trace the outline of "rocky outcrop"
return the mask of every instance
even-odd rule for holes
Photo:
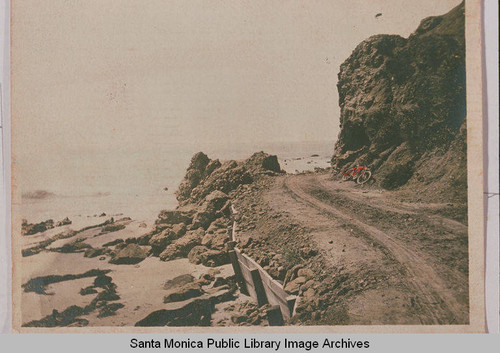
[[[212,192],[206,197],[204,202],[199,208],[193,219],[192,229],[196,229],[201,227],[206,230],[211,224],[214,221],[218,218],[224,216],[228,217],[230,213],[230,206],[229,199],[228,195],[218,190]]]
[[[218,190],[227,193],[235,189],[240,185],[248,184],[252,182],[257,174],[264,173],[282,173],[281,169],[276,156],[270,155],[263,152],[256,153],[246,160],[241,162],[229,161],[222,163],[218,160],[210,160],[204,153],[200,152],[193,156],[185,176],[176,193],[178,201],[181,205],[189,203],[198,202],[214,191]]]
[[[226,222],[221,218],[219,218],[211,224],[209,228],[206,231],[201,241],[201,245],[216,249],[223,249],[230,240],[230,234],[228,234],[228,230]]]
[[[27,220],[23,220],[22,223],[22,234],[25,235],[30,235],[46,231],[46,230],[54,228],[54,221],[51,219],[38,223],[32,224],[27,222]]]
[[[419,183],[432,182],[418,177],[425,160],[432,151],[442,157],[450,150],[450,145],[461,138],[465,142],[465,120],[466,114],[465,79],[464,3],[445,15],[426,18],[409,38],[392,35],[376,35],[359,44],[348,59],[341,65],[338,80],[339,103],[341,110],[340,125],[341,129],[331,164],[340,170],[355,165],[367,165],[373,170],[376,181],[385,188],[392,189],[410,182]],[[465,162],[465,151],[455,150],[456,155],[448,169],[459,173]],[[455,185],[465,188],[465,174]],[[445,189],[453,185],[443,185]]]
[[[57,222],[55,226],[58,227],[66,225],[68,225],[72,224],[72,221],[67,217],[66,217],[62,220]]]
[[[56,227],[59,227],[72,224],[72,221],[67,217],[62,220],[55,223],[53,219],[48,219],[48,220],[33,224],[24,219],[22,221],[21,229],[22,235],[32,235],[38,233],[44,232],[47,230],[52,229]]]
[[[152,231],[137,238],[136,243],[140,245],[151,245],[151,255],[159,256],[161,260],[167,261],[186,256],[191,262],[212,267],[229,263],[229,258],[227,252],[231,238],[229,230],[231,223],[230,219],[231,197],[241,186],[248,185],[263,175],[276,175],[282,172],[277,157],[263,152],[256,153],[246,160],[238,162],[234,161],[229,161],[222,163],[218,160],[212,160],[201,151],[193,156],[185,176],[176,193],[180,206],[175,210],[161,211],[155,223],[155,227]]]

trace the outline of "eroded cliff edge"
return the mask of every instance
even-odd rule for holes
[[[424,19],[414,33],[407,38],[394,35],[376,35],[359,44],[348,59],[341,65],[338,80],[339,101],[341,112],[340,123],[341,129],[332,160],[332,167],[344,169],[352,165],[367,165],[373,170],[377,184],[387,189],[410,187],[422,192],[423,197],[445,197],[465,202],[467,174],[466,149],[466,100],[465,67],[464,2],[446,14]]]

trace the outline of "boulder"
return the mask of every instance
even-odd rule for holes
[[[155,224],[168,224],[172,225],[180,223],[189,224],[191,223],[191,216],[188,212],[176,210],[165,210],[160,212],[156,221],[155,220]]]
[[[214,304],[215,304],[211,298],[204,296],[200,298],[193,298],[189,299],[184,302],[175,302],[166,304],[167,308],[154,311],[141,320],[136,323],[135,326],[150,327],[155,326],[159,327],[168,326],[210,326],[212,313],[215,311]]]
[[[115,312],[119,309],[124,307],[124,304],[120,303],[105,303],[107,304],[99,308],[99,311],[97,317],[99,318],[111,316],[115,315],[117,314]]]
[[[140,245],[149,245],[149,242],[152,237],[155,234],[152,232],[145,234],[137,238],[137,243]]]
[[[176,277],[170,280],[166,281],[163,287],[163,288],[167,290],[175,287],[182,286],[186,284],[194,282],[194,278],[195,279],[192,275],[188,274],[184,274]]]
[[[92,286],[88,286],[90,287],[82,288],[80,291],[80,295],[85,296],[85,295],[96,294],[97,292],[97,290]]]
[[[210,176],[211,173],[221,166],[221,164],[219,160],[218,159],[216,160],[211,160],[206,167],[204,171],[203,176],[205,178],[209,176]]]
[[[126,247],[118,251],[109,262],[115,264],[135,264],[140,262],[144,260],[147,256],[146,251],[142,249],[139,245],[135,244],[128,244]]]
[[[189,202],[198,202],[203,199],[211,193],[217,190],[227,194],[229,192],[237,188],[239,185],[252,183],[253,179],[252,176],[244,166],[240,166],[236,161],[229,161],[216,168],[208,175],[196,186],[192,188],[189,192],[186,192],[184,183],[181,185],[177,193],[177,197],[181,204],[185,204]]]
[[[267,171],[271,171],[277,173],[281,173],[281,168],[276,155],[270,155],[262,151],[253,154],[245,163],[249,168],[255,170],[253,171],[258,172],[262,170]]]
[[[229,196],[223,192],[218,190],[216,190],[212,192],[205,198],[205,208],[210,210],[217,211],[221,209],[229,199]]]
[[[65,244],[56,250],[63,253],[73,253],[87,251],[84,249],[89,249],[93,248],[90,245],[83,242],[86,239],[82,238],[79,238],[69,243]]]
[[[196,264],[202,264],[206,266],[213,267],[219,266],[230,263],[230,260],[227,251],[212,250],[200,245],[195,247],[189,252],[188,257],[189,261]]]
[[[210,326],[212,318],[212,313],[215,313],[215,304],[235,299],[234,296],[235,287],[222,286],[220,287],[207,289],[205,294],[181,301],[168,302],[164,305],[164,309],[155,311],[149,314],[143,319],[136,323],[135,326]]]
[[[210,248],[217,249],[223,249],[225,244],[231,240],[227,233],[227,229],[220,229],[215,232],[209,232],[207,231],[200,244]]]
[[[204,171],[207,165],[209,164],[210,160],[207,155],[202,152],[198,152],[192,157],[188,170],[193,170]]]
[[[85,257],[91,258],[99,256],[104,254],[106,250],[107,249],[101,248],[90,248],[85,251],[84,256]]]
[[[300,286],[306,282],[308,280],[304,277],[297,277],[297,278],[287,284],[286,285],[284,289],[286,291],[292,294],[296,294],[299,292]]]
[[[176,233],[171,229],[173,228],[167,228],[157,234],[154,234],[150,239],[148,244],[152,246],[153,252],[154,254],[158,254],[165,249],[167,245],[177,238]]]
[[[179,287],[175,287],[168,290],[164,298],[163,302],[166,303],[182,301],[192,298],[201,296],[204,292],[200,284],[192,282],[194,283],[188,283],[183,285]]]
[[[224,219],[217,219],[217,220],[213,222],[207,230],[208,233],[213,232],[215,232],[221,229],[227,229],[228,221]]]
[[[313,271],[307,268],[301,268],[303,269],[299,269],[297,273],[299,277],[306,277],[304,278],[308,279],[314,278],[315,275]]]
[[[202,173],[198,170],[188,170],[184,178],[181,182],[176,193],[178,201],[184,200],[190,197],[192,191],[200,182],[202,178]]]
[[[216,212],[203,211],[201,211],[197,213],[193,219],[193,223],[191,229],[196,229],[200,228],[207,229],[210,225],[216,218],[217,217],[215,213]]]
[[[217,163],[214,162],[210,167],[210,173],[206,173],[206,167],[212,162],[203,152],[198,152],[192,157],[191,161],[184,178],[181,182],[176,192],[177,198],[180,201],[184,200],[189,198],[193,189],[200,184],[203,178],[206,178],[211,172],[217,168]]]
[[[30,235],[46,231],[46,230],[54,228],[54,220],[50,219],[39,223],[33,224],[28,223],[26,220],[23,220],[22,225],[22,234],[25,235]]]
[[[298,271],[299,269],[303,268],[303,265],[297,264],[299,265],[296,265],[287,271],[284,282],[287,283],[291,281],[297,277]]]
[[[313,288],[309,288],[303,293],[303,297],[308,300],[310,301],[314,299],[316,296],[316,292]]]
[[[181,257],[186,257],[192,248],[200,244],[204,233],[203,229],[198,229],[196,230],[187,232],[184,236],[174,241],[169,245],[161,252],[159,256],[162,261],[166,261]]]
[[[213,221],[222,215],[219,211],[224,207],[229,200],[229,196],[223,192],[217,190],[212,192],[208,195],[196,214],[193,219],[192,230],[201,227],[207,230]]]
[[[58,227],[60,226],[72,224],[72,221],[67,217],[66,217],[62,220],[57,222],[55,226]]]
[[[178,238],[182,236],[186,233],[186,225],[183,223],[177,223],[179,224],[175,224],[172,228],[172,232],[176,235],[174,236]]]

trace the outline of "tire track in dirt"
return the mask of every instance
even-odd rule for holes
[[[283,186],[295,195],[300,201],[316,209],[327,213],[336,218],[341,220],[346,223],[354,225],[367,234],[375,241],[387,249],[394,258],[407,273],[409,287],[419,294],[421,304],[425,309],[430,320],[429,324],[462,324],[468,322],[468,314],[467,307],[459,303],[447,287],[443,280],[438,276],[434,270],[424,259],[404,245],[380,230],[359,220],[352,215],[348,215],[336,208],[316,198],[305,191],[303,186],[312,180],[306,182],[304,178],[292,176],[285,179]]]
[[[322,188],[327,189],[335,186],[334,191],[343,193],[341,194],[354,202],[366,204],[374,208],[384,211],[400,214],[415,215],[422,217],[424,217],[422,208],[414,207],[408,204],[398,204],[397,207],[392,204],[382,197],[372,199],[363,196],[373,196],[377,194],[377,196],[383,196],[376,193],[372,190],[366,190],[361,194],[359,189],[353,192],[352,188],[344,186],[339,182],[334,182],[330,180],[330,175],[322,175],[317,177],[318,183]],[[437,226],[443,227],[454,232],[462,232],[467,233],[467,226],[455,220],[443,216],[426,214],[425,219],[429,222]]]

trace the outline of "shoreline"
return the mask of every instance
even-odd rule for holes
[[[194,155],[176,193],[179,205],[174,209],[161,211],[154,222],[146,223],[121,215],[117,217],[88,217],[85,222],[103,222],[74,232],[69,224],[51,229],[46,233],[24,236],[27,240],[23,260],[23,302],[28,303],[29,311],[43,317],[28,316],[22,325],[39,327],[78,326],[230,326],[269,325],[266,305],[259,307],[254,300],[240,292],[228,254],[236,246],[283,286],[285,292],[299,297],[294,315],[286,324],[301,325],[429,324],[436,322],[466,322],[468,304],[464,240],[467,236],[467,225],[462,223],[463,204],[446,202],[440,204],[424,202],[406,192],[383,190],[372,181],[362,185],[340,181],[329,168],[292,174],[283,171],[276,157],[259,151],[244,161],[214,161],[201,152]],[[414,266],[426,271],[425,276],[415,276],[418,285],[400,274],[415,271]],[[38,293],[25,292],[31,283],[42,283]],[[231,239],[233,220],[238,224],[238,239]],[[370,315],[361,315],[358,307],[370,308]],[[136,293],[137,288],[154,295],[143,297]],[[309,159],[295,159],[306,166],[317,156]],[[239,211],[235,216],[230,213],[233,206]],[[91,271],[111,271],[104,274]],[[36,305],[44,307],[37,312]]]

